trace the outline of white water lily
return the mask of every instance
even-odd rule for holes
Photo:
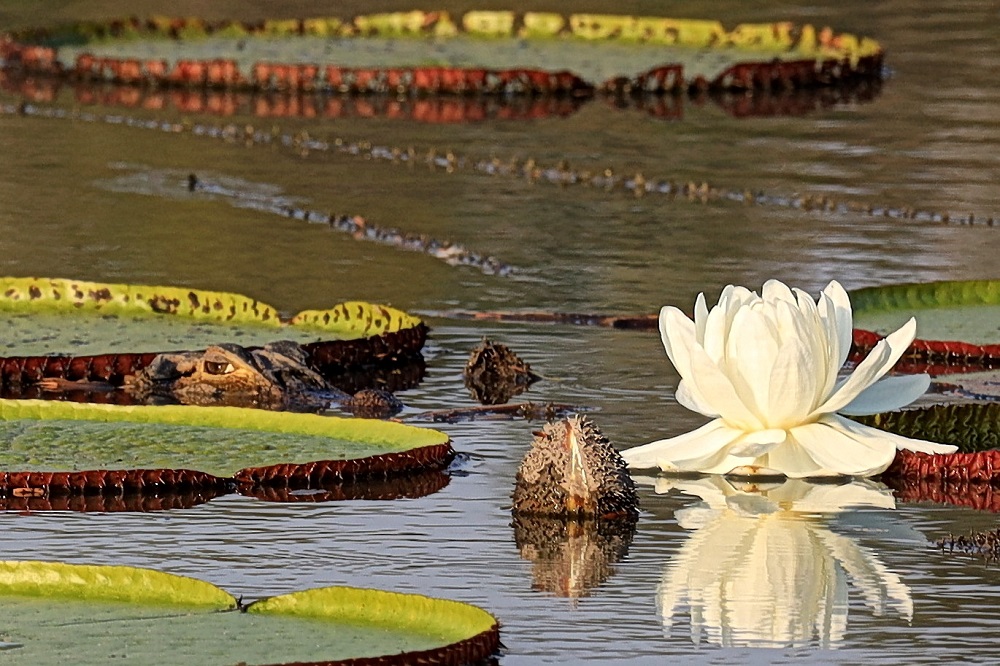
[[[855,593],[874,616],[897,615],[909,624],[913,616],[913,600],[908,586],[881,562],[875,551],[829,529],[828,522],[836,515],[854,508],[894,509],[891,491],[859,480],[840,486],[818,485],[795,479],[775,487],[750,486],[749,491],[732,485],[718,476],[693,480],[655,480],[657,494],[672,488],[703,500],[675,513],[679,526],[694,531],[667,563],[657,593],[657,604],[666,634],[672,634],[676,615],[689,614],[691,640],[697,644],[702,640],[725,647],[839,647],[845,641],[851,601],[850,595]]]
[[[728,285],[710,312],[702,294],[697,298],[693,322],[675,307],[663,307],[659,319],[661,338],[669,358],[681,376],[675,397],[680,404],[715,420],[691,432],[624,451],[622,455],[630,467],[710,473],[779,473],[791,477],[837,476],[869,476],[881,473],[890,465],[898,448],[927,453],[951,453],[956,447],[902,437],[857,423],[840,415],[874,414],[901,408],[923,394],[930,384],[927,374],[884,377],[915,338],[916,326],[914,318],[880,342],[847,378],[837,377],[848,356],[852,339],[852,312],[848,294],[837,281],[830,282],[816,302],[806,293],[773,279],[763,285],[762,297],[743,287]]]

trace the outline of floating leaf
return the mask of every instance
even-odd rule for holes
[[[11,595],[96,601],[147,604],[167,604],[223,610],[237,608],[236,599],[218,587],[202,581],[152,570],[121,566],[96,566],[34,561],[0,561],[0,595]]]
[[[223,478],[234,474],[237,468],[327,460],[327,475],[336,477],[337,461],[353,461],[348,467],[351,476],[364,476],[367,468],[370,473],[386,473],[446,464],[452,455],[446,433],[387,421],[225,407],[149,406],[123,406],[32,400],[0,400],[0,421],[10,421],[1,426],[0,468],[8,472],[19,470],[58,471],[77,469],[195,468]]]
[[[95,312],[104,315],[174,315],[181,318],[228,322],[259,324],[273,328],[285,323],[292,326],[305,325],[327,333],[340,331],[346,339],[379,333],[394,332],[419,325],[421,320],[393,308],[357,301],[344,302],[326,310],[301,312],[285,322],[273,306],[240,294],[178,287],[88,282],[61,278],[32,278],[4,277],[0,280],[0,311],[37,314],[44,312],[72,313]]]
[[[326,310],[309,310],[303,311],[292,317],[287,323],[291,326],[309,328],[324,332],[337,331],[346,339],[351,339],[401,331],[419,326],[422,322],[417,318],[394,308],[357,301],[348,301]]]
[[[284,323],[275,308],[244,295],[173,287],[100,283],[48,278],[0,278],[0,319],[5,325],[4,355],[0,359],[0,385],[23,387],[46,377],[107,382],[120,386],[125,376],[144,368],[158,352],[202,348],[225,341],[238,342],[246,347],[259,346],[280,337],[301,342],[311,365],[322,373],[337,373],[349,368],[412,358],[420,353],[428,328],[417,318],[387,306],[349,300],[326,310],[305,310]]]
[[[728,32],[719,21],[640,16],[471,10],[453,19],[448,13],[415,11],[299,20],[269,20],[259,24],[193,19],[125,20],[21,31],[4,40],[2,56],[27,70],[70,75],[78,79],[113,80],[126,83],[241,88],[328,90],[333,92],[594,94],[595,89],[619,93],[722,89],[784,89],[828,85],[844,80],[880,77],[882,48],[872,39],[787,22],[739,25]]]
[[[199,426],[336,438],[400,450],[448,442],[447,435],[438,431],[386,421],[343,418],[319,415],[224,407],[190,407],[174,405],[154,406],[134,406],[90,405],[74,403],[29,400],[21,401],[0,400],[0,420],[32,419],[45,420],[61,419],[103,422],[127,422],[185,426]]]
[[[850,293],[854,314],[854,322],[857,327],[885,333],[894,330],[912,316],[917,316],[919,338],[933,340],[959,340],[980,345],[995,345],[1000,342],[1000,280],[948,281],[863,288]]]
[[[450,643],[493,630],[496,625],[496,619],[481,609],[465,604],[417,595],[375,591],[350,587],[329,587],[268,598],[251,604],[247,609],[248,613],[316,618],[357,625],[390,628],[400,632],[425,635],[432,642]]]
[[[251,603],[245,613],[216,611],[235,609],[238,603],[230,594],[205,582],[144,569],[41,562],[0,562],[0,595],[4,609],[3,637],[20,646],[4,654],[4,664],[102,664],[118,660],[146,664],[217,664],[222,663],[331,662],[361,657],[384,657],[384,663],[467,663],[485,659],[495,652],[499,643],[497,622],[491,615],[471,605],[419,596],[353,588],[322,588]]]
[[[959,452],[974,452],[1000,448],[1000,402],[985,403],[944,404],[927,407],[852,418],[864,424],[907,437],[959,446]]]
[[[883,473],[883,477],[890,479],[899,478],[908,481],[920,481],[951,485],[960,484],[995,484],[1000,482],[1000,450],[994,449],[971,452],[959,452],[948,454],[927,454],[900,449],[889,468]]]
[[[105,314],[167,314],[214,321],[238,321],[273,326],[279,326],[278,314],[275,308],[251,298],[237,294],[172,287],[101,283],[55,278],[28,278],[0,277],[0,310],[43,312],[47,310],[60,312],[89,311]]]

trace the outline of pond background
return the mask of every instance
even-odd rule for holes
[[[291,313],[352,298],[384,302],[412,312],[512,309],[629,314],[654,312],[665,303],[688,309],[700,290],[712,300],[728,282],[757,288],[772,276],[815,293],[833,278],[849,288],[912,281],[996,278],[1000,272],[998,230],[715,201],[704,204],[456,171],[452,173],[326,153],[308,154],[104,125],[0,115],[0,274],[179,285],[247,293]],[[610,578],[580,599],[566,599],[532,587],[532,564],[519,557],[510,525],[509,498],[516,469],[539,423],[489,421],[443,426],[467,459],[444,490],[422,499],[318,504],[272,504],[231,496],[188,510],[149,514],[0,514],[0,557],[144,566],[200,578],[250,598],[333,584],[362,585],[472,601],[502,620],[503,664],[687,660],[716,663],[988,661],[1000,635],[999,572],[979,561],[941,556],[927,545],[950,532],[994,528],[996,516],[926,503],[841,514],[837,529],[870,550],[912,590],[913,619],[874,614],[852,587],[846,635],[833,651],[813,640],[785,649],[765,650],[697,644],[683,627],[665,637],[655,597],[664,569],[689,537],[673,514],[696,499],[642,488],[643,512],[633,544]],[[615,12],[720,19],[730,28],[738,22],[807,21],[873,37],[886,48],[889,76],[872,102],[842,104],[798,116],[735,118],[716,105],[684,102],[683,118],[668,120],[594,100],[566,118],[439,125],[383,118],[273,120],[285,130],[382,144],[570,165],[785,195],[813,193],[848,201],[994,216],[1000,211],[1000,138],[996,4],[891,1],[883,3],[620,2]],[[589,406],[603,431],[621,448],[683,432],[701,421],[672,401],[677,380],[655,333],[526,324],[487,324],[429,317],[428,374],[421,386],[399,394],[412,411],[472,404],[460,380],[469,351],[484,334],[509,345],[546,377],[523,397]],[[307,208],[364,215],[370,222],[453,240],[518,267],[511,277],[492,276],[413,253],[355,241],[326,227],[239,208],[183,189],[168,197],[108,186],[130,169],[240,180],[251,192],[281,193]],[[20,2],[0,1],[0,27],[164,11],[144,2]],[[336,15],[412,8],[411,3],[235,2],[213,2],[207,18]],[[606,3],[438,2],[455,14],[470,8],[608,12]],[[177,1],[169,9],[175,15],[204,15],[201,3]],[[137,117],[180,119],[180,113],[116,110]],[[188,115],[193,122],[273,122]]]

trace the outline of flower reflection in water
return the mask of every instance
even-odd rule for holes
[[[860,593],[866,606],[878,617],[892,611],[910,623],[914,608],[909,588],[879,560],[875,552],[828,529],[828,519],[849,507],[895,508],[891,492],[873,483],[858,481],[842,485],[817,485],[794,479],[778,485],[752,484],[739,487],[720,477],[694,479],[644,479],[655,483],[657,494],[673,489],[702,498],[700,503],[675,512],[680,527],[694,531],[667,565],[656,598],[666,634],[670,635],[675,614],[688,607],[693,643],[700,643],[704,635],[710,643],[725,647],[784,647],[814,645],[824,648],[837,647],[845,637],[849,604],[849,584]]]

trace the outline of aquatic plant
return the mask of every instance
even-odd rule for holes
[[[892,462],[898,448],[928,453],[951,453],[955,447],[902,437],[859,424],[843,416],[891,411],[911,402],[928,389],[929,376],[908,375],[883,378],[915,338],[916,324],[913,319],[876,345],[849,377],[838,381],[838,373],[851,351],[852,313],[848,293],[835,280],[824,289],[817,303],[802,290],[793,291],[779,281],[771,280],[764,284],[761,297],[745,288],[730,285],[723,291],[718,304],[709,312],[703,293],[696,299],[694,321],[673,306],[664,307],[660,315],[661,338],[670,359],[682,378],[675,395],[681,405],[715,419],[695,431],[627,450],[622,454],[631,467],[713,473],[782,474],[791,477],[844,475],[869,476],[883,472]]]
[[[139,663],[248,662],[411,664],[416,663],[453,664],[477,663],[488,658],[499,649],[499,626],[495,616],[471,604],[424,596],[353,587],[324,587],[244,602],[218,587],[200,580],[144,568],[28,561],[0,561],[0,597],[10,614],[3,635],[15,639],[4,645],[26,661],[70,660],[74,663],[107,663],[127,648],[129,658]],[[53,621],[63,626],[58,632],[51,631]]]
[[[578,415],[546,424],[534,439],[518,470],[513,498],[514,515],[561,517],[565,519],[621,519],[635,521],[638,516],[638,497],[632,480],[621,457],[595,423],[586,417]]]

